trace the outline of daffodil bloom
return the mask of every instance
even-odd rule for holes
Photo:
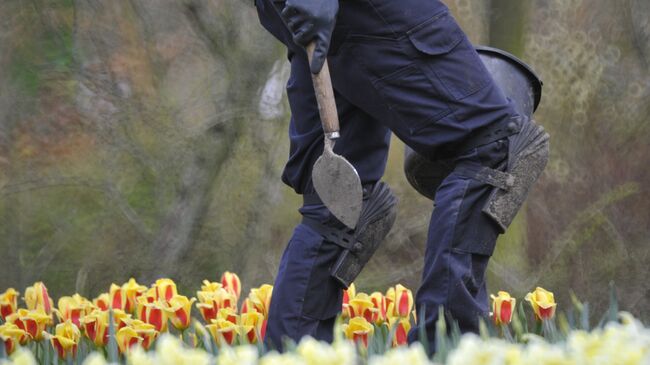
[[[217,318],[209,324],[205,326],[208,331],[214,339],[217,344],[222,345],[224,342],[229,345],[233,344],[239,332],[239,325],[230,321],[226,320],[222,318]]]
[[[109,311],[96,310],[83,317],[81,321],[84,333],[97,347],[102,347],[108,344]]]
[[[240,298],[241,290],[241,282],[238,276],[234,273],[227,271],[222,274],[221,279],[221,283],[225,289],[234,294],[237,300]]]
[[[61,297],[58,301],[58,309],[53,309],[62,323],[69,320],[78,327],[81,327],[81,318],[92,310],[92,303],[78,294],[74,294],[73,296],[67,296]]]
[[[348,306],[348,314],[350,318],[361,317],[365,318],[366,321],[371,322],[373,321],[373,318],[378,311],[375,307],[374,304],[370,298],[366,293],[358,293],[354,298],[350,299]]]
[[[58,324],[55,329],[55,335],[50,337],[51,344],[58,354],[59,358],[64,359],[70,356],[75,356],[80,337],[81,335],[78,327],[68,320],[66,322]]]
[[[389,317],[389,323],[391,330],[394,326],[393,346],[399,346],[407,344],[407,337],[408,333],[411,328],[411,324],[409,318],[395,317]]]
[[[347,338],[360,343],[367,347],[368,343],[368,339],[374,332],[374,327],[365,318],[361,317],[354,317],[346,324],[342,325],[342,328]]]
[[[387,308],[385,296],[379,292],[374,292],[370,295],[370,299],[373,305],[376,310],[372,315],[372,322],[378,325],[384,323],[387,319]]]
[[[143,340],[138,334],[134,328],[128,326],[119,330],[116,334],[116,338],[119,349],[122,354],[127,353],[131,347],[135,346]]]
[[[557,304],[555,302],[553,293],[546,290],[538,286],[533,293],[529,293],[525,296],[525,300],[530,303],[534,311],[535,315],[537,319],[542,320],[553,318],[556,308]]]
[[[19,293],[14,288],[9,288],[2,294],[0,294],[0,318],[6,321],[6,317],[13,313],[17,311],[17,300]]]
[[[158,302],[150,303],[145,304],[145,308],[144,318],[139,318],[149,324],[153,325],[157,332],[166,332],[167,328],[168,316],[165,310],[165,304],[159,301]]]
[[[129,327],[133,329],[142,340],[141,345],[147,351],[159,334],[153,325],[149,324],[137,319],[132,319],[134,320],[129,320]]]
[[[255,343],[259,340],[261,341],[265,338],[266,326],[267,322],[265,316],[258,312],[250,312],[240,315],[241,329],[242,335],[246,336],[247,341],[250,343]],[[258,333],[260,337],[258,340]]]
[[[34,286],[27,287],[25,291],[25,295],[24,299],[29,310],[35,310],[39,309],[43,311],[47,314],[50,314],[52,311],[52,300],[48,294],[46,286],[41,282],[37,282],[32,285]]]
[[[170,299],[167,303],[163,302],[164,309],[171,321],[173,326],[180,331],[187,329],[190,325],[192,304],[196,301],[196,298],[189,299],[185,296],[177,295]]]
[[[174,281],[165,277],[164,279],[159,279],[155,282],[154,286],[156,290],[157,299],[160,300],[169,301],[173,297],[178,294],[176,285]]]
[[[392,311],[389,315],[401,317],[405,318],[410,316],[412,310],[413,304],[413,296],[411,290],[408,289],[400,284],[399,284],[393,288],[389,289],[386,295],[387,307],[391,305]]]
[[[343,290],[342,311],[342,315],[344,318],[348,317],[348,308],[350,299],[355,297],[356,295],[356,288],[354,283],[351,283],[347,290]]]
[[[250,300],[250,302],[256,311],[266,316],[268,315],[268,311],[272,295],[273,286],[265,284],[257,288],[253,288],[250,292],[248,297]]]
[[[4,343],[6,354],[11,355],[15,351],[17,344],[22,343],[22,344],[26,343],[30,336],[25,330],[21,329],[16,325],[12,323],[6,323],[0,326],[0,339]]]
[[[42,340],[43,336],[42,334],[48,325],[52,323],[52,318],[41,309],[35,310],[18,309],[16,313],[14,313],[7,317],[7,322],[12,323],[28,333],[31,339],[38,341]]]
[[[138,284],[134,278],[130,278],[128,282],[123,284],[121,288],[123,293],[126,298],[126,302],[123,309],[128,313],[132,313],[135,311],[137,304],[137,298],[147,291],[148,287]]]
[[[99,309],[103,311],[107,311],[109,309],[110,305],[110,297],[108,293],[103,293],[96,297],[93,301],[93,305]]]
[[[504,291],[499,291],[497,296],[491,295],[493,302],[492,308],[493,312],[493,318],[496,325],[506,325],[510,323],[512,319],[516,303],[516,299],[511,297],[509,293]]]

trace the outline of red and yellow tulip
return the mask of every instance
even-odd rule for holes
[[[241,292],[241,282],[238,276],[231,272],[227,271],[222,274],[221,279],[221,283],[224,288],[231,293],[235,295],[237,301],[239,300]]]
[[[237,301],[235,296],[221,287],[214,291],[200,291],[196,293],[199,301],[196,306],[204,319],[207,323],[216,318],[220,309],[225,308],[237,309]]]
[[[553,293],[546,290],[538,286],[533,292],[529,293],[525,296],[525,300],[530,303],[534,311],[536,318],[539,320],[551,319],[554,316],[557,304],[555,302]]]
[[[159,334],[153,325],[144,322],[140,320],[134,319],[135,320],[130,320],[128,326],[134,330],[141,339],[141,345],[145,350],[149,349]]]
[[[27,342],[30,336],[25,330],[21,329],[16,325],[12,323],[6,323],[0,326],[0,339],[4,343],[5,349],[7,355],[11,355],[15,351],[17,344],[23,344]]]
[[[405,318],[410,316],[413,306],[413,296],[411,290],[408,289],[400,284],[399,284],[393,288],[389,288],[386,294],[386,298],[388,311],[388,316],[395,316]]]
[[[93,304],[79,294],[75,294],[72,296],[65,296],[58,299],[58,309],[53,309],[62,323],[69,320],[78,327],[81,327],[81,318],[92,311]]]
[[[185,296],[177,295],[170,299],[167,303],[163,302],[163,305],[168,317],[171,321],[173,326],[177,329],[182,331],[186,329],[190,326],[191,318],[191,311],[192,305],[196,300],[196,298],[189,299]]]
[[[58,324],[55,329],[55,336],[49,336],[51,344],[58,354],[59,358],[64,359],[70,356],[74,357],[76,353],[77,348],[81,334],[78,327],[68,320],[63,323]]]
[[[266,330],[266,323],[265,316],[258,312],[250,312],[242,314],[240,317],[241,327],[241,332],[248,342],[249,343],[255,343],[259,340],[261,341],[264,339]]]
[[[364,346],[368,347],[368,339],[374,332],[374,327],[365,318],[361,317],[353,317],[347,324],[343,324],[342,328],[346,337],[358,343],[360,343]]]
[[[19,292],[12,288],[8,288],[3,294],[0,294],[0,319],[5,320],[11,314],[15,313],[17,309],[17,300]]]
[[[93,301],[93,305],[103,311],[109,310],[111,301],[110,302],[110,297],[108,293],[103,293],[96,297]]]
[[[408,318],[394,317],[389,317],[389,324],[391,329],[395,327],[393,339],[393,346],[398,346],[407,345],[408,341],[407,337],[408,333],[411,328],[411,323]]]
[[[372,322],[378,311],[370,297],[365,293],[358,293],[355,297],[350,299],[348,306],[348,316],[351,318],[359,317],[363,317],[367,322]]]
[[[52,300],[48,294],[46,286],[41,282],[37,282],[32,285],[34,286],[27,287],[25,291],[25,295],[24,299],[29,310],[37,310],[39,309],[49,315],[52,311]]]
[[[373,312],[372,317],[372,322],[379,325],[387,321],[387,305],[385,296],[379,292],[374,292],[370,295],[370,299],[376,311]]]
[[[114,309],[125,310],[127,303],[126,294],[122,288],[122,286],[112,283],[109,292],[109,300],[111,308]]]
[[[122,285],[121,289],[124,294],[126,301],[123,309],[128,313],[132,313],[136,310],[137,304],[137,298],[146,292],[148,288],[145,286],[138,284],[134,278],[130,278],[128,282]]]
[[[89,338],[97,347],[102,347],[108,344],[109,311],[95,310],[94,311],[85,316],[81,320],[82,327],[84,331],[85,336]]]
[[[493,302],[492,308],[493,314],[493,318],[496,325],[506,325],[510,323],[512,319],[516,303],[516,299],[511,297],[509,293],[504,291],[499,291],[497,296],[491,295]]]
[[[134,328],[128,326],[119,330],[116,334],[116,338],[119,350],[123,354],[127,353],[132,347],[143,341],[143,338],[139,336],[137,332]]]
[[[173,297],[178,294],[176,285],[174,281],[165,277],[164,279],[159,279],[155,282],[154,287],[156,291],[156,299],[160,300],[169,301]]]
[[[18,309],[16,313],[14,313],[7,317],[7,323],[12,323],[29,334],[30,338],[38,342],[44,338],[42,334],[46,327],[52,323],[52,318],[42,310],[36,310]]]
[[[145,322],[154,326],[155,330],[159,332],[166,332],[168,327],[168,315],[165,309],[165,305],[167,305],[162,302],[158,301],[157,302],[145,304],[144,318],[139,318]]]
[[[351,283],[349,287],[345,290],[343,290],[342,309],[342,314],[343,318],[349,317],[348,316],[348,308],[350,299],[355,297],[356,295],[356,288],[354,283]]]
[[[228,320],[221,318],[217,318],[209,324],[205,326],[208,331],[218,345],[223,345],[224,343],[228,345],[232,345],[237,337],[239,333],[239,325]]]
[[[259,287],[251,289],[248,298],[252,307],[258,312],[264,315],[265,317],[268,316],[268,311],[270,306],[270,302],[272,297],[273,285],[265,284]],[[248,308],[249,313],[251,308]]]

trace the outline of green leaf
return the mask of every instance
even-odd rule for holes
[[[420,313],[419,313],[418,317],[420,321],[418,328],[418,340],[427,354],[430,354],[431,349],[429,347],[429,342],[426,330],[426,306],[427,305],[423,304],[420,309]]]
[[[110,363],[117,363],[119,360],[119,355],[117,342],[116,335],[116,331],[114,323],[114,316],[111,308],[109,311],[109,326],[108,331],[109,335],[109,339],[107,347],[108,349],[108,359]]]

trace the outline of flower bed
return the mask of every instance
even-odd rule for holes
[[[24,291],[24,309],[18,306],[19,293],[11,288],[0,295],[0,340],[0,364],[45,364],[68,363],[101,364],[124,362],[131,364],[393,364],[401,362],[411,364],[445,363],[450,364],[650,364],[650,331],[629,314],[612,312],[603,325],[590,331],[587,311],[579,301],[574,300],[578,321],[573,320],[574,316],[556,316],[556,304],[552,293],[540,288],[527,295],[528,309],[504,291],[492,296],[492,319],[481,323],[481,335],[461,335],[457,324],[445,322],[439,315],[435,356],[429,359],[424,331],[420,331],[421,342],[407,346],[407,332],[417,324],[412,292],[400,284],[385,291],[368,294],[356,291],[354,285],[345,291],[341,318],[335,329],[335,341],[331,345],[307,338],[289,346],[289,351],[282,354],[265,349],[263,345],[272,287],[266,284],[252,289],[246,298],[241,298],[241,283],[236,274],[225,272],[219,282],[204,281],[201,289],[192,298],[179,294],[175,283],[169,279],[160,279],[148,288],[132,279],[121,285],[112,284],[109,291],[91,300],[76,294],[59,298],[56,307],[43,282],[38,282]]]

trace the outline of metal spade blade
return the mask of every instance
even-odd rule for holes
[[[361,212],[363,196],[361,182],[358,174],[354,167],[343,157],[333,152],[334,143],[339,137],[339,120],[327,61],[326,60],[319,74],[311,74],[324,133],[324,148],[323,153],[314,164],[312,172],[313,185],[320,198],[333,215],[348,227],[355,228]],[[312,43],[306,48],[310,63],[311,62],[316,43]]]
[[[312,179],[314,187],[322,201],[334,216],[347,226],[354,229],[361,213],[363,193],[359,175],[353,166],[343,157],[334,153],[332,149],[333,142],[326,137],[325,146],[323,153],[314,164],[312,174]]]

